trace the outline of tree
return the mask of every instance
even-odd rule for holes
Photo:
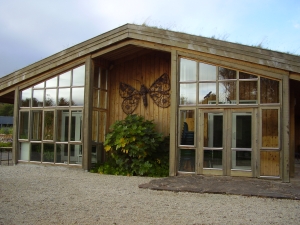
[[[13,104],[1,103],[0,104],[0,116],[13,116],[14,106]]]

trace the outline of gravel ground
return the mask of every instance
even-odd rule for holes
[[[146,189],[139,189],[137,185],[149,182],[154,178],[101,175],[89,173],[82,170],[63,167],[25,164],[19,164],[15,166],[0,166],[0,224],[131,224],[262,224],[300,224],[300,201],[292,200],[249,197],[229,195],[221,195],[160,191],[153,191]]]

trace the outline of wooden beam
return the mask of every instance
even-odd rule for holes
[[[15,88],[14,99],[14,108],[13,127],[13,138],[12,161],[15,166],[16,165],[18,161],[19,157],[19,144],[18,140],[19,122],[19,110],[20,92],[18,86]]]

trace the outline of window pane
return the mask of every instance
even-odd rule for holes
[[[53,164],[54,160],[54,144],[50,144],[46,143],[48,144],[44,144],[43,153],[43,162],[52,162]]]
[[[28,131],[29,127],[29,112],[25,111],[27,112],[20,112],[20,121],[19,138],[22,139],[28,139],[29,129]]]
[[[98,102],[98,100],[100,92],[98,89],[94,89],[93,92],[93,107],[99,108],[97,107],[99,107]]]
[[[107,108],[107,92],[106,91],[102,91],[101,89],[100,94],[100,103],[99,107],[105,109]]]
[[[241,72],[239,72],[239,79],[257,79],[257,76],[254,75]]]
[[[98,140],[98,123],[99,125],[98,118],[98,111],[93,111],[92,116],[92,140],[93,142],[97,142]]]
[[[98,142],[99,142],[103,143],[105,139],[106,129],[106,112],[99,112],[99,133]]]
[[[31,105],[31,88],[28,88],[28,89],[21,91],[21,107],[30,107]]]
[[[216,83],[200,83],[199,86],[199,104],[216,104]]]
[[[69,164],[82,164],[82,145],[70,145],[70,160]]]
[[[45,111],[44,114],[44,140],[53,140],[54,121],[54,111]]]
[[[180,137],[180,145],[194,145],[195,129],[195,114],[194,110],[181,110],[180,113],[180,129],[181,133],[179,139]]]
[[[46,88],[53,87],[57,87],[57,77],[54,77],[46,81]]]
[[[195,172],[195,150],[185,149],[180,149],[179,167],[179,171],[188,172]]]
[[[72,88],[72,106],[83,106],[84,104],[84,88]]]
[[[35,107],[43,107],[44,91],[45,90],[33,90],[33,101],[32,106]]]
[[[196,87],[196,83],[192,83],[194,84],[180,84],[180,105],[187,105],[196,104],[196,94],[197,96]]]
[[[280,176],[280,152],[278,151],[261,151],[260,156],[260,176]]]
[[[61,106],[69,106],[70,96],[70,88],[61,88],[59,89],[58,90],[58,105]]]
[[[199,80],[202,81],[206,80],[211,81],[216,81],[216,66],[213,66],[208,64],[200,63],[199,68],[200,73],[199,76]]]
[[[220,82],[219,85],[219,104],[236,104],[236,82]]]
[[[204,113],[204,134],[203,132],[204,147],[214,147],[216,148],[223,147],[223,114],[221,113]]]
[[[261,77],[260,80],[260,87],[261,103],[279,103],[279,81],[277,81]]]
[[[252,114],[250,113],[232,113],[232,148],[252,148],[252,142],[251,144],[252,136]]]
[[[239,103],[242,104],[257,104],[257,81],[242,81],[244,82],[239,82]]]
[[[20,145],[19,161],[20,160],[28,161],[30,160],[29,157],[30,153],[29,155],[30,151],[30,143],[26,142],[21,142]]]
[[[81,136],[82,118],[82,111],[72,111],[71,114],[71,134],[71,141],[81,141]]]
[[[204,150],[204,159],[203,168],[217,168],[222,169],[222,150]]]
[[[44,82],[42,82],[36,85],[34,85],[34,88],[44,88]]]
[[[39,161],[40,163],[41,159],[41,144],[39,143],[31,143],[31,148],[30,161]]]
[[[56,106],[56,89],[46,89],[45,104],[45,106]]]
[[[67,165],[68,161],[68,144],[56,144],[56,163],[66,163]]]
[[[69,127],[69,110],[57,110],[57,124],[56,137],[57,141],[66,142],[68,141]]]
[[[85,80],[85,65],[79,67],[74,69],[73,72],[73,86],[84,86]]]
[[[40,141],[42,136],[42,111],[33,111],[32,114],[31,129],[32,127],[31,134],[31,140],[38,141]]]
[[[102,69],[101,71],[100,78],[100,88],[102,89],[107,90],[107,71],[106,69]]]
[[[197,62],[195,61],[189,60],[182,58],[180,60],[180,81],[196,81],[197,77],[196,75],[197,67]]]
[[[236,71],[234,70],[229,69],[225,68],[219,67],[219,80],[232,79],[234,79],[238,78],[236,76]]]
[[[232,169],[245,170],[251,170],[251,156],[252,152],[250,151],[232,151]]]
[[[279,146],[279,140],[278,125],[279,127],[278,118],[278,110],[276,109],[263,109],[262,112],[262,147],[274,147],[278,148]]]
[[[71,71],[69,71],[63,74],[59,75],[59,87],[68,86],[70,86],[71,80]]]

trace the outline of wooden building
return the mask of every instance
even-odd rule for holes
[[[283,53],[223,41],[138,25],[127,24],[67,49],[8,75],[0,78],[0,102],[14,103],[14,120],[13,159],[14,163],[35,163],[77,166],[89,171],[91,164],[103,160],[103,142],[109,127],[114,121],[124,119],[127,113],[139,114],[150,120],[154,120],[158,131],[170,136],[170,176],[186,173],[273,178],[288,182],[294,174],[295,155],[299,155],[300,147],[300,94],[296,91],[300,86],[300,57]],[[143,104],[140,91],[143,84],[147,93],[148,107]]]

